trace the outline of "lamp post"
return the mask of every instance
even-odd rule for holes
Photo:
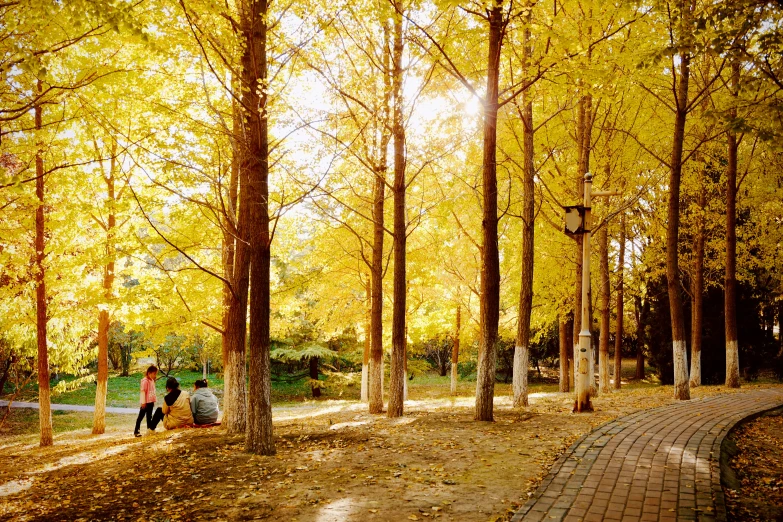
[[[583,215],[580,233],[583,235],[583,265],[581,293],[582,293],[581,322],[579,337],[579,348],[577,365],[576,392],[576,398],[574,412],[592,411],[592,406],[590,400],[590,380],[594,371],[590,362],[590,354],[592,338],[590,330],[590,322],[588,297],[590,285],[590,246],[591,224],[591,202],[593,197],[606,197],[621,194],[617,191],[592,192],[592,174],[588,172],[584,174],[584,197],[583,206],[579,213]]]

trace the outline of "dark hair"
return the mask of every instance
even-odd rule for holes
[[[158,368],[154,365],[150,365],[147,369],[145,373],[145,375],[147,375],[151,373],[159,371],[158,370]]]
[[[172,377],[168,377],[166,383],[165,387],[168,389],[173,391],[179,389],[179,383],[176,378]]]
[[[194,386],[197,388],[207,388],[208,386],[208,381],[205,379],[200,379],[195,381]]]

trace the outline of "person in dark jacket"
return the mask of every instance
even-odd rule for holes
[[[212,424],[217,422],[219,414],[218,400],[215,396],[208,388],[208,383],[206,379],[201,379],[194,382],[194,391],[191,396],[190,403],[192,414],[196,424]]]

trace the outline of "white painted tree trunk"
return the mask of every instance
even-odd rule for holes
[[[739,387],[739,366],[738,347],[738,343],[735,339],[734,341],[727,341],[726,346],[727,346],[726,355],[726,380],[727,386],[734,387]]]
[[[369,364],[362,364],[361,383],[361,401],[366,403],[369,402]]]
[[[689,388],[687,356],[687,348],[685,340],[681,341],[673,341],[674,382],[675,384],[675,398],[681,399],[690,397]]]
[[[451,382],[450,391],[452,395],[457,395],[458,369],[457,365],[452,364],[451,369]]]
[[[403,401],[407,401],[408,399],[408,374],[406,370],[404,373],[403,394]]]
[[[528,379],[529,351],[527,346],[516,345],[513,366],[513,380],[512,384],[513,392],[513,407],[526,407],[529,405],[528,400]]]
[[[229,434],[236,434],[245,432],[247,418],[247,401],[246,370],[244,353],[239,353],[235,351],[229,351],[228,356],[228,364],[224,371],[225,372],[224,389],[224,414],[222,422]]]
[[[599,353],[599,393],[605,393],[609,392],[611,388],[610,381],[609,368],[608,353],[602,352]]]
[[[690,387],[694,388],[701,385],[701,350],[697,351],[692,351],[691,354],[690,379]]]

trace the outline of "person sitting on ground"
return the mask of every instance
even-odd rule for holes
[[[152,422],[153,412],[156,400],[155,386],[155,382],[158,370],[156,366],[152,365],[147,368],[144,379],[142,377],[140,388],[140,409],[135,426],[134,433],[136,437],[141,437],[140,428],[142,419],[146,416],[146,425],[148,431],[155,431],[151,428]]]
[[[190,407],[190,402],[188,393],[179,389],[179,383],[175,377],[168,377],[166,384],[167,395],[164,398],[164,404],[156,410],[152,420],[152,429],[154,430],[162,419],[164,427],[169,430],[184,426],[185,425],[193,424],[193,418]]]
[[[216,423],[219,415],[218,401],[214,394],[208,388],[208,383],[206,379],[201,379],[194,382],[194,390],[190,400],[190,405],[195,423],[200,425]]]

